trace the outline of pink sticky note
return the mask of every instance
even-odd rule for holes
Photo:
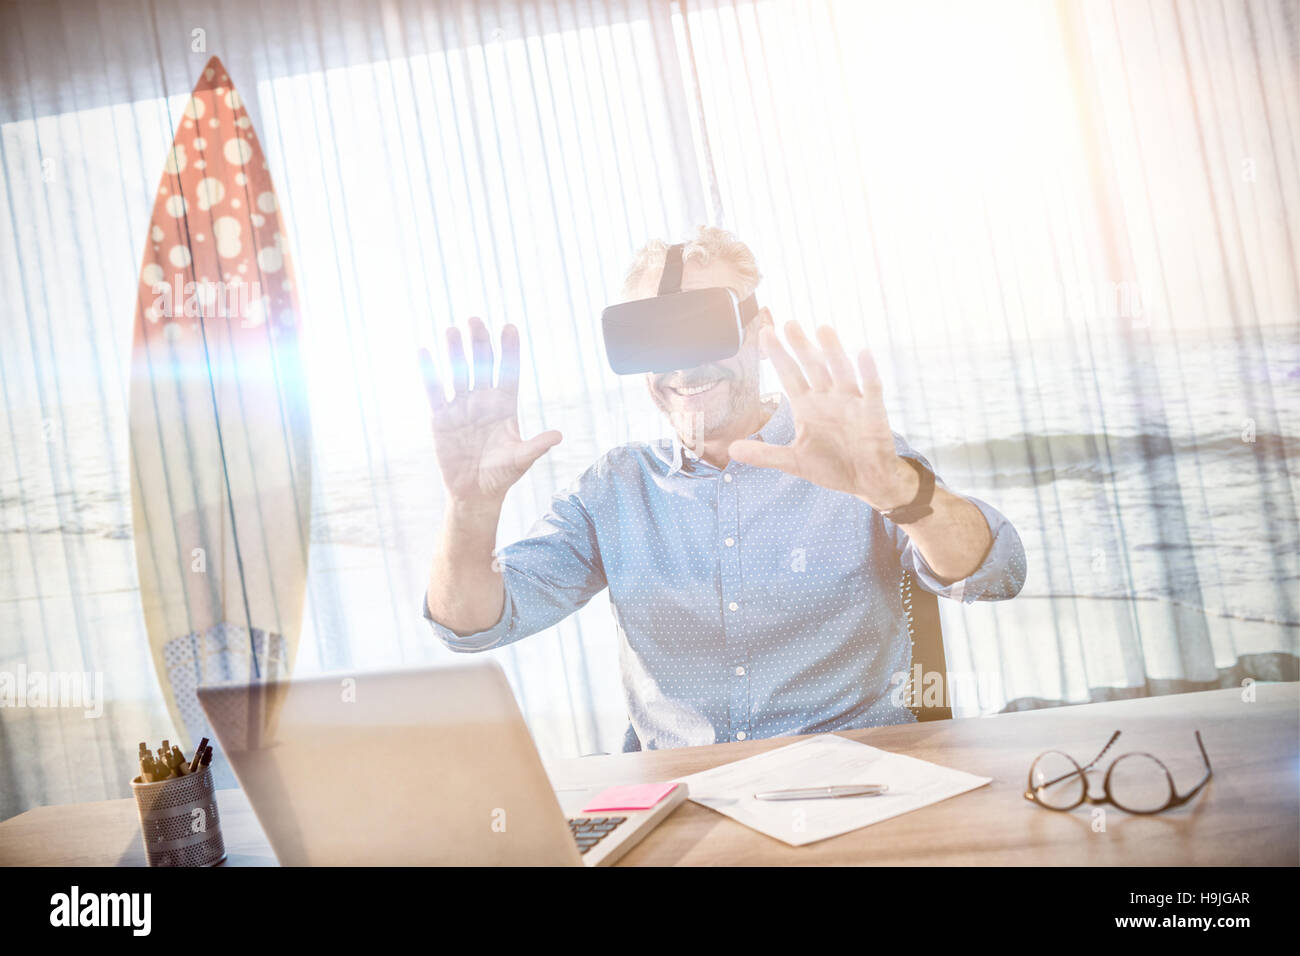
[[[677,783],[629,785],[611,787],[600,793],[579,812],[585,813],[621,810],[632,811],[649,809],[657,804],[677,787]]]

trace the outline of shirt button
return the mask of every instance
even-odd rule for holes
[[[737,666],[735,669],[736,676],[744,676],[745,672],[745,668],[742,666]]]
[[[724,542],[727,547],[732,547],[735,543],[734,538],[728,537]]]
[[[732,601],[728,606],[731,611],[738,611],[738,606],[737,602]]]
[[[733,481],[733,476],[729,473],[724,473],[723,477],[725,482],[729,483]]]
[[[744,731],[738,731],[735,738],[739,741],[745,740],[747,735]]]

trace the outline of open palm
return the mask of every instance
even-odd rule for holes
[[[869,350],[861,351],[856,371],[833,329],[823,325],[817,332],[820,350],[807,337],[798,323],[793,321],[786,324],[786,336],[798,361],[784,349],[773,330],[764,327],[760,340],[767,357],[772,361],[791,405],[796,431],[793,443],[783,446],[752,440],[735,441],[729,448],[733,459],[756,466],[776,468],[829,489],[856,495],[880,511],[906,503],[913,496],[907,482],[915,475],[899,459],[883,402],[881,382]]]
[[[459,329],[453,328],[447,332],[447,352],[452,372],[453,395],[449,402],[429,352],[420,350],[420,361],[431,410],[437,458],[445,486],[452,499],[461,503],[499,505],[509,488],[526,472],[533,462],[562,439],[558,431],[548,431],[523,441],[518,421],[519,339],[517,328],[509,324],[502,330],[499,378],[493,383],[495,359],[488,330],[480,318],[471,318],[469,323],[473,365],[473,387]]]

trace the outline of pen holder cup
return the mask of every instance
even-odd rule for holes
[[[226,860],[211,766],[182,777],[150,783],[138,776],[132,780],[132,788],[137,805],[147,863],[150,867],[200,867],[214,865]]]

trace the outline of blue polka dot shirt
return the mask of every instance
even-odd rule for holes
[[[911,645],[899,587],[903,568],[910,569],[921,588],[963,601],[1008,599],[1018,594],[1025,577],[1025,556],[1018,534],[1005,517],[985,503],[971,498],[991,526],[993,545],[979,568],[966,579],[949,584],[936,577],[904,531],[854,496],[832,491],[779,471],[731,462],[722,470],[691,456],[678,439],[616,447],[553,499],[550,510],[523,539],[498,552],[507,597],[499,623],[480,633],[459,635],[427,617],[446,646],[465,653],[497,648],[552,626],[609,588],[629,722],[623,749],[657,749],[908,722],[914,719],[895,690],[911,665]],[[783,399],[757,437],[768,443],[789,444],[795,436],[790,402]],[[929,464],[896,434],[898,454]]]

